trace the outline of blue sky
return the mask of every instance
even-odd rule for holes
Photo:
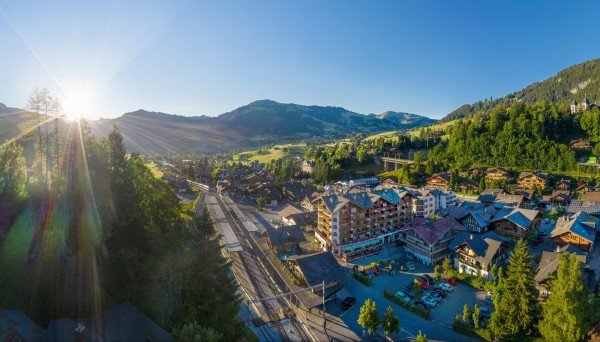
[[[589,15],[600,12],[600,2],[493,1],[160,1],[0,1],[0,76],[0,102],[20,108],[33,88],[46,86],[63,101],[68,109],[89,117],[112,117],[141,108],[183,115],[216,115],[259,99],[308,104],[341,106],[361,113],[381,112],[386,110],[405,111],[439,118],[462,104],[485,98],[502,96],[535,81],[540,81],[573,64],[600,56],[600,27]]]

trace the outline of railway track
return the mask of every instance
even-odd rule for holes
[[[250,280],[256,290],[257,297],[264,298],[279,294],[283,291],[288,291],[284,281],[276,278],[280,275],[276,272],[269,273],[261,259],[261,253],[259,247],[249,236],[245,228],[241,227],[240,220],[232,209],[228,207],[226,203],[217,197],[220,205],[228,219],[229,222],[242,245],[244,250],[239,254],[240,260],[248,272]],[[266,312],[267,316],[272,323],[275,330],[283,341],[310,341],[309,337],[295,316],[289,313],[293,311],[290,303],[284,298],[276,298],[278,299],[261,302]],[[280,313],[285,318],[289,319],[292,329],[287,332],[282,323],[282,317],[278,315]]]

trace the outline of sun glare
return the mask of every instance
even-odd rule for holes
[[[91,95],[89,91],[83,88],[78,88],[68,92],[67,91],[63,106],[65,117],[68,120],[75,121],[84,118],[89,117],[92,104],[92,99]]]

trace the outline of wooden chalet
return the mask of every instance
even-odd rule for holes
[[[569,146],[574,149],[590,149],[593,147],[592,146],[591,142],[587,139],[576,139],[570,141]]]
[[[581,211],[571,216],[567,215],[559,218],[554,229],[550,235],[552,242],[555,247],[563,247],[567,245],[576,246],[580,251],[591,253],[593,249],[595,238],[600,220],[592,215],[582,211]]]
[[[538,172],[521,172],[517,179],[517,184],[519,188],[528,189],[533,189],[538,188],[543,189],[547,188],[548,184],[548,175],[544,173]]]
[[[524,239],[537,229],[541,215],[540,211],[520,208],[504,208],[494,216],[494,220],[489,221],[495,231],[500,235],[515,240]]]
[[[449,173],[443,172],[442,173],[438,173],[434,174],[428,178],[426,182],[427,188],[434,188],[443,190],[447,190],[449,188],[450,182],[451,177]]]
[[[495,167],[493,168],[489,168],[485,171],[484,175],[486,180],[492,180],[499,181],[508,180],[510,177],[509,171],[501,167]]]

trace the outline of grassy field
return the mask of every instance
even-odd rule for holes
[[[161,179],[163,175],[163,173],[162,171],[158,169],[158,164],[157,166],[155,162],[147,164],[146,165],[151,171],[154,177],[158,179]]]
[[[409,135],[414,136],[419,136],[424,128],[428,128],[432,130],[433,131],[444,131],[450,126],[462,119],[458,119],[449,122],[439,123],[424,127],[422,127],[409,131]]]
[[[364,141],[369,141],[374,140],[381,137],[385,138],[392,137],[397,136],[395,135],[399,132],[397,131],[386,131],[388,132],[384,132],[372,135],[365,138]]]
[[[303,155],[306,149],[306,144],[284,144],[282,145],[277,145],[267,151],[269,152],[265,154],[257,154],[257,150],[242,152],[233,156],[233,161],[245,161],[249,162],[256,161],[262,163],[267,163],[273,160],[277,160],[289,155]],[[284,150],[284,148],[289,150],[286,153]]]

